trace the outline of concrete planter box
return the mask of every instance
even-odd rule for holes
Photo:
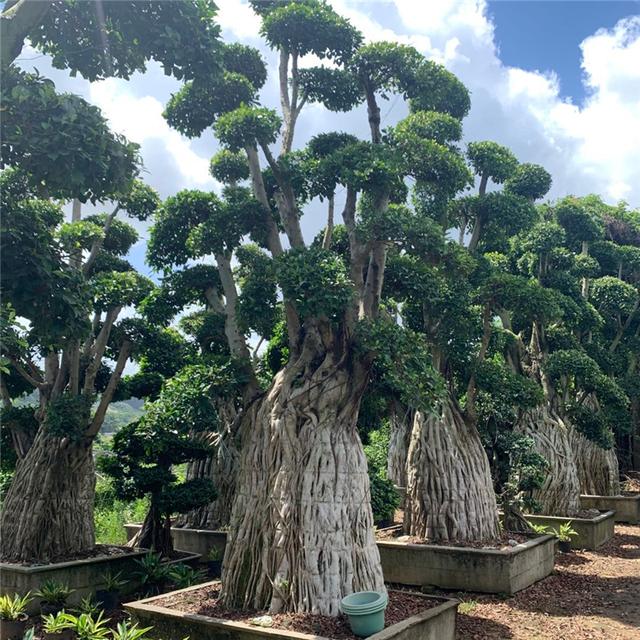
[[[50,579],[67,585],[75,590],[68,599],[69,605],[78,604],[82,598],[87,596],[104,587],[103,576],[106,571],[113,573],[122,572],[124,576],[130,575],[137,569],[135,561],[149,552],[145,550],[133,550],[117,556],[100,556],[92,558],[42,565],[29,566],[5,563],[0,563],[0,593],[7,594],[33,592],[39,589],[43,582]],[[28,613],[39,613],[39,601],[35,599],[29,604]]]
[[[535,515],[525,515],[526,519],[532,523],[548,526],[555,529],[559,529],[560,525],[567,523],[571,523],[571,527],[579,534],[571,539],[571,546],[576,549],[585,549],[592,550],[597,548],[612,538],[614,534],[614,511],[607,511],[591,519],[562,517],[557,516]]]
[[[175,550],[199,554],[201,562],[206,562],[210,551],[215,548],[219,550],[221,554],[224,554],[226,543],[227,533],[223,531],[208,530],[181,528],[172,527],[171,531]],[[125,524],[125,528],[128,540],[131,540],[136,533],[140,530],[141,524]]]
[[[196,614],[185,613],[153,604],[168,594],[164,595],[124,604],[124,608],[144,626],[154,626],[154,633],[173,638],[182,638],[187,636],[199,640],[332,640],[326,637],[291,631],[258,627],[241,622],[229,621]],[[417,594],[429,601],[437,600],[440,604],[383,630],[369,637],[369,640],[455,640],[457,600]],[[202,584],[173,593],[187,592],[201,588]]]
[[[378,544],[385,581],[413,586],[431,585],[441,588],[480,592],[513,594],[548,576],[553,571],[556,540],[552,535],[541,535],[510,548],[499,550],[437,545],[417,544],[391,540],[379,540]]]
[[[587,509],[597,509],[601,511],[608,511],[610,510],[615,512],[614,521],[632,524],[640,524],[640,493],[627,495],[610,496],[581,495],[580,498],[581,507]]]

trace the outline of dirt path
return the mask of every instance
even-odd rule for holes
[[[458,640],[591,640],[640,640],[640,526],[617,525],[614,539],[597,550],[558,555],[554,572],[551,576],[510,598],[464,593],[455,594],[465,603],[461,607],[464,612],[458,615]]]

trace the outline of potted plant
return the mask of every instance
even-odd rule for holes
[[[217,547],[213,547],[209,552],[207,561],[208,573],[209,577],[218,578],[221,576],[222,566],[223,550]]]
[[[92,595],[88,595],[80,600],[80,603],[74,609],[75,614],[81,614],[83,613],[91,615],[97,614],[102,608],[99,603],[95,600]]]
[[[25,629],[28,617],[26,613],[26,608],[31,599],[30,592],[21,597],[19,594],[15,594],[11,598],[8,594],[0,596],[0,640],[15,640],[22,639]]]
[[[551,529],[550,531],[558,540],[559,551],[567,553],[571,551],[571,538],[578,535],[576,531],[571,526],[571,521],[560,525],[559,529]]]
[[[75,637],[75,631],[76,617],[63,611],[54,614],[42,615],[43,625],[44,640],[73,640]]]
[[[59,583],[54,580],[47,580],[42,583],[39,590],[35,592],[35,596],[40,597],[40,607],[42,615],[51,614],[55,614],[63,609],[68,598],[75,589],[70,589],[66,584]]]
[[[151,630],[153,627],[139,628],[135,623],[131,626],[125,621],[118,624],[115,630],[112,631],[112,636],[111,640],[150,640],[146,633]]]
[[[109,570],[102,575],[104,588],[96,591],[96,599],[98,603],[103,609],[108,610],[114,609],[119,605],[120,599],[120,593],[122,589],[126,584],[126,581],[122,579],[122,572],[112,574]]]
[[[73,617],[74,625],[74,631],[78,640],[106,640],[109,636],[109,629],[108,627],[109,619],[103,619],[103,612],[101,611],[96,619],[91,614],[83,613],[76,617]]]

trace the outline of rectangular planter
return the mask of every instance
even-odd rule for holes
[[[579,534],[571,540],[572,547],[576,549],[585,549],[592,550],[597,548],[612,538],[614,534],[614,511],[606,511],[595,517],[590,519],[540,515],[525,515],[526,519],[535,524],[539,524],[558,529],[561,524],[568,523]]]
[[[580,498],[581,507],[587,509],[597,509],[601,511],[606,511],[610,510],[615,512],[614,521],[632,524],[640,524],[640,493],[631,495],[611,496],[581,495]]]
[[[155,605],[154,602],[169,594],[124,604],[124,608],[144,626],[154,626],[153,633],[175,638],[190,637],[199,640],[332,640],[326,637],[292,631],[258,627],[241,622],[229,621],[196,614],[185,613]],[[458,600],[417,594],[429,601],[437,600],[441,603],[369,637],[369,640],[455,640],[456,615]],[[206,586],[202,584],[173,593],[187,592]]]
[[[221,554],[224,554],[226,543],[227,533],[223,531],[194,529],[171,527],[174,549],[199,554],[201,562],[206,562],[210,551],[214,548],[219,549]],[[131,540],[136,533],[140,530],[141,524],[125,524],[125,528],[128,540]]]
[[[553,571],[556,541],[552,535],[542,535],[507,549],[480,549],[465,547],[410,543],[392,540],[379,540],[378,544],[385,581],[413,586],[431,585],[441,588],[490,593],[514,594],[549,575]]]
[[[78,604],[82,598],[87,596],[104,587],[103,574],[108,571],[114,574],[121,571],[124,576],[131,575],[136,569],[135,561],[149,552],[146,550],[133,550],[129,552],[115,556],[100,556],[92,558],[41,565],[35,565],[29,566],[5,563],[0,563],[0,594],[7,594],[33,592],[39,589],[44,580],[52,580],[67,585],[75,590],[68,599],[68,604]],[[39,612],[39,601],[33,599],[28,608],[28,613]]]

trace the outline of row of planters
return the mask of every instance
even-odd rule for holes
[[[122,618],[121,605],[123,599],[133,600],[137,597],[153,595],[167,591],[189,587],[206,579],[206,572],[182,562],[168,562],[156,554],[149,553],[134,561],[126,575],[122,572],[115,574],[107,572],[101,576],[102,587],[91,594],[81,598],[75,605],[69,604],[76,594],[74,589],[63,583],[50,579],[45,580],[38,590],[21,595],[17,593],[0,595],[0,640],[20,640],[24,637],[33,637],[33,625],[37,625],[46,640],[99,640],[106,637],[115,640],[135,640],[149,637],[145,634],[150,629],[141,629],[122,620],[116,620],[117,626],[110,625],[104,613],[116,614],[117,618]]]

